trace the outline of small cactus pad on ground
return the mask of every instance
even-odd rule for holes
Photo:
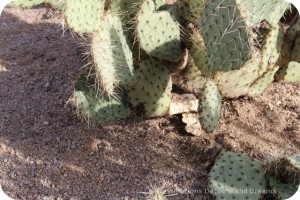
[[[217,127],[219,120],[221,109],[221,96],[216,85],[213,81],[209,80],[208,80],[205,85],[203,90],[200,95],[200,101],[202,105],[200,107],[200,121],[203,128],[206,132],[211,132]]]
[[[222,97],[229,98],[236,98],[243,95],[247,95],[250,86],[258,76],[258,72],[260,64],[260,55],[254,55],[253,53],[253,58],[247,61],[241,69],[225,72],[217,72],[214,77],[215,80],[222,95]]]
[[[211,170],[209,174],[209,186],[213,194],[216,198],[216,200],[226,200],[241,199],[256,200],[260,199],[262,192],[265,188],[266,184],[266,180],[260,171],[260,163],[257,161],[245,155],[240,154],[223,150],[218,156],[215,161],[215,163]]]
[[[133,64],[132,53],[127,43],[122,27],[122,23],[117,15],[113,15],[107,13],[101,21],[101,26],[99,26],[99,30],[92,35],[91,48],[92,56],[96,71],[97,78],[98,78],[102,88],[108,95],[113,95],[114,88],[120,86],[129,86],[135,83],[134,69]]]
[[[65,3],[65,7],[64,14],[66,22],[69,28],[76,32],[83,33],[90,33],[97,30],[101,23],[100,19],[104,11],[105,0],[66,0]]]
[[[297,185],[297,187],[300,183],[300,157],[298,154],[297,156],[285,157],[279,158],[265,164],[264,167],[267,175],[272,176],[282,183],[285,183],[291,185]]]
[[[295,83],[300,84],[300,63],[296,62],[290,62],[287,66],[280,69],[278,71],[276,75],[276,81],[284,83]]]
[[[101,90],[100,92],[98,87],[97,89],[97,84],[96,80],[89,75],[88,71],[84,72],[75,83],[75,89],[74,94],[75,102],[76,106],[80,113],[84,115],[86,118],[101,122],[112,121],[123,119],[130,115],[130,109],[126,105],[123,100],[123,95],[121,91],[116,91],[115,93],[116,97],[112,98],[106,95],[103,95]]]
[[[7,5],[10,7],[17,7],[30,8],[37,5],[41,4],[45,2],[44,0],[13,0],[12,2]]]
[[[293,196],[297,191],[298,187],[298,185],[294,185],[283,183],[277,180],[273,177],[270,177],[269,180],[269,184],[271,188],[277,195],[280,200],[284,200],[289,198]]]
[[[141,48],[152,57],[156,57],[162,59],[173,61],[179,61],[181,56],[180,32],[179,23],[171,15],[168,11],[161,11],[155,12],[155,6],[154,2],[150,0],[145,0],[141,6],[141,8],[138,12],[136,19],[137,26],[136,29],[136,36]]]
[[[135,107],[138,106],[142,106],[144,110],[144,114],[148,117],[152,117],[168,115],[171,101],[170,95],[171,91],[171,87],[172,83],[170,74],[166,67],[161,63],[150,58],[151,59],[146,59],[142,61],[139,65],[139,69],[136,71],[137,81],[135,86],[130,88],[128,93],[131,104]]]
[[[274,77],[276,73],[279,68],[280,67],[276,66],[275,67],[268,70],[260,77],[250,86],[248,95],[252,97],[255,96],[256,96],[264,92],[266,88],[267,88],[271,85],[274,80]]]

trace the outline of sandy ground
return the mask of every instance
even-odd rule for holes
[[[178,194],[168,199],[213,199],[207,192],[207,175],[217,152],[217,147],[211,148],[211,137],[193,137],[185,132],[179,116],[147,120],[133,119],[106,125],[90,125],[78,118],[72,105],[67,103],[73,91],[73,84],[83,65],[78,46],[72,36],[67,30],[63,35],[59,16],[49,17],[48,9],[42,7],[30,10],[8,8],[4,10],[0,19],[0,181],[4,191],[10,196],[15,199],[145,199],[143,192],[148,192],[151,187],[165,188],[169,193]],[[247,154],[262,161],[274,156],[300,152],[300,86],[274,83],[263,95],[255,98],[241,98],[237,100],[223,102],[222,115],[219,127],[214,133],[217,142],[225,149]]]

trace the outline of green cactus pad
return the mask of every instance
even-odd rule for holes
[[[278,72],[276,76],[276,81],[284,83],[295,83],[300,84],[300,63],[296,62],[291,62],[288,64],[289,65],[278,70]]]
[[[259,72],[259,76],[260,76],[267,71],[267,69],[273,68],[278,59],[279,58],[284,37],[282,28],[279,26],[277,26],[271,30],[267,35],[264,42],[263,41],[262,52],[262,61]]]
[[[205,76],[203,76],[201,72],[195,64],[193,59],[189,54],[187,65],[184,70],[181,71],[180,74],[172,75],[173,84],[177,85],[179,87],[185,91],[188,92],[195,94],[200,94],[207,80]]]
[[[243,95],[247,95],[250,86],[258,76],[258,72],[260,64],[261,58],[260,60],[260,55],[254,55],[253,58],[246,62],[243,67],[239,70],[235,70],[227,72],[221,72],[217,73],[214,75],[214,79],[217,83],[217,85],[222,95],[222,97],[229,98],[236,98]]]
[[[251,28],[247,24],[242,14],[243,11],[236,0],[207,0],[201,10],[200,19],[200,23],[201,27],[199,31],[202,36],[207,49],[208,63],[211,66],[213,71],[227,71],[240,69],[245,62],[251,57],[251,47],[253,44],[253,34]]]
[[[155,12],[155,6],[154,2],[150,0],[147,0],[143,2],[140,10],[138,11],[137,18],[136,36],[141,48],[147,53],[151,56],[172,61],[178,61],[181,56],[180,31],[179,24],[171,14],[167,11],[163,11]]]
[[[218,156],[215,161],[215,163],[209,174],[209,186],[213,195],[216,197],[216,200],[235,200],[241,199],[256,200],[260,199],[262,193],[265,188],[266,184],[266,180],[260,172],[260,163],[257,161],[245,155],[240,154],[223,150]]]
[[[117,15],[107,14],[101,21],[101,25],[97,33],[93,33],[91,45],[93,61],[95,66],[97,77],[102,87],[103,91],[106,91],[108,95],[112,95],[115,87],[120,86],[127,86],[134,85],[135,81],[132,53],[127,43],[122,27],[122,23]]]
[[[64,2],[66,1],[62,0],[44,0],[45,3],[51,5],[51,7],[52,7],[58,10],[63,10],[64,8],[65,3]]]
[[[200,16],[200,13],[201,9],[204,4],[204,0],[178,0],[177,3],[179,12],[182,18],[186,19],[185,20],[196,24],[199,20]]]
[[[172,85],[171,78],[169,72],[165,66],[159,62],[152,59],[146,59],[141,61],[139,65],[139,69],[136,71],[137,81],[136,85],[134,87],[130,88],[128,94],[130,102],[133,106],[143,106],[144,110],[144,114],[148,117],[152,117],[168,115],[171,99],[170,100],[171,86]]]
[[[293,61],[300,62],[300,37],[297,37],[294,43],[294,45],[291,55],[291,61]]]
[[[75,101],[76,106],[80,113],[84,115],[86,118],[101,122],[112,121],[118,120],[126,118],[130,114],[130,110],[125,104],[123,100],[123,95],[121,91],[115,91],[116,97],[112,98],[106,95],[100,95],[102,91],[97,91],[96,84],[97,86],[96,80],[90,76],[88,72],[84,72],[80,77],[75,84],[75,89],[74,93]]]
[[[209,80],[206,83],[202,92],[200,95],[200,103],[202,104],[200,114],[200,121],[203,128],[206,132],[211,132],[217,127],[219,120],[221,109],[221,96],[216,85],[213,81]]]
[[[104,11],[105,0],[66,0],[65,3],[65,7],[64,14],[66,22],[69,28],[76,32],[83,33],[89,33],[93,32],[97,30],[101,23],[100,19]]]
[[[206,50],[205,44],[203,40],[203,37],[197,32],[199,31],[193,31],[192,35],[191,36],[191,46],[190,53],[194,63],[198,68],[203,75],[209,77],[211,76],[212,72],[212,70],[209,64],[208,63],[208,56]]]
[[[128,23],[135,15],[139,6],[140,0],[110,0],[109,2],[109,6],[110,10],[121,15],[121,18],[124,23]]]
[[[293,155],[295,156],[285,157],[279,158],[270,162],[265,165],[265,169],[266,173],[267,174],[274,177],[281,182],[284,183],[291,185],[295,185],[293,184],[299,185],[300,183],[300,156],[298,155]]]
[[[247,17],[247,22],[250,26],[254,26],[258,24],[263,20],[267,20],[270,25],[275,26],[277,25],[280,19],[283,15],[285,11],[289,6],[289,5],[290,4],[283,0],[265,0],[255,1],[255,4],[253,1],[245,0],[237,0],[241,5],[243,8],[243,12],[245,17]]]
[[[270,187],[271,187],[273,191],[277,194],[279,199],[282,200],[283,200],[287,199],[291,197],[297,192],[298,186],[296,185],[292,185],[283,183],[277,180],[273,177],[270,177],[269,180]]]
[[[300,35],[300,17],[298,17],[298,18],[291,26],[287,31],[286,34],[287,38],[291,41],[294,41],[298,35],[299,37]]]
[[[12,2],[7,5],[7,6],[11,7],[15,7],[30,8],[37,5],[44,3],[44,0],[13,0]]]
[[[268,70],[259,78],[250,86],[248,95],[252,97],[255,96],[256,96],[264,92],[265,89],[267,89],[267,87],[271,85],[274,80],[274,76],[279,68],[279,66],[275,66],[275,67]]]

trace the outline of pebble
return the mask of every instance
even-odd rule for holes
[[[43,124],[44,125],[48,125],[50,123],[48,121],[44,121]]]

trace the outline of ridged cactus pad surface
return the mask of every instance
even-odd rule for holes
[[[164,65],[159,62],[152,59],[144,59],[139,65],[139,69],[136,71],[137,81],[135,86],[130,88],[128,93],[130,101],[133,106],[142,106],[144,110],[145,115],[148,117],[152,117],[168,115],[171,101],[170,92],[171,94],[171,85],[172,85],[170,73]]]
[[[205,85],[203,90],[200,95],[201,104],[200,115],[200,121],[202,125],[204,130],[207,132],[211,132],[217,127],[219,120],[221,109],[221,96],[216,85],[212,80],[208,80]]]
[[[137,15],[137,19],[136,36],[141,48],[151,56],[162,59],[173,61],[178,61],[181,56],[180,31],[179,24],[171,15],[168,11],[159,11],[155,12],[155,6],[154,2],[150,0],[147,0],[143,2]]]
[[[78,80],[76,81],[74,94],[75,102],[77,108],[82,115],[86,118],[102,122],[119,120],[126,118],[130,114],[130,110],[124,102],[123,99],[124,99],[122,91],[115,91],[116,97],[112,98],[106,95],[103,95],[101,91],[95,86],[97,85],[96,81],[93,77],[89,76],[89,72],[87,71],[82,74]]]
[[[266,181],[264,177],[260,171],[260,163],[257,161],[245,155],[240,154],[223,150],[218,156],[215,161],[215,163],[209,174],[209,186],[217,200],[224,200],[243,199],[256,200],[260,199],[262,193],[261,192],[266,187]]]
[[[251,47],[253,40],[252,32],[242,15],[243,11],[237,0],[206,0],[201,10],[200,19],[200,23],[201,27],[199,31],[203,38],[207,51],[209,63],[213,70],[214,71],[227,71],[240,69],[243,64],[250,58],[251,51]]]

